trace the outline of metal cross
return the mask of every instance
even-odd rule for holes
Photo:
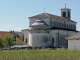
[[[67,3],[66,5],[65,3],[65,9],[66,7]]]
[[[44,14],[45,12],[45,7],[44,9]]]

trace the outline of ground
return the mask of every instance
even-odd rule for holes
[[[54,50],[46,49],[38,50],[40,49],[34,50],[35,49],[30,50],[26,49],[28,50],[18,50],[12,51],[14,50],[10,51],[0,51],[0,60],[80,60],[80,51],[76,51],[76,50],[73,51],[61,49]]]

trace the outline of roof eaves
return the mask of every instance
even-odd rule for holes
[[[78,38],[69,38],[71,37],[80,33],[80,32],[78,32],[65,38],[66,39],[80,39]]]

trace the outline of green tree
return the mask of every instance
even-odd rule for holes
[[[3,40],[1,36],[0,39],[0,47],[3,47],[3,43],[2,45]]]
[[[4,35],[6,36],[0,37],[0,47],[11,46],[13,44],[11,43],[15,41],[15,38],[12,36],[8,34]]]
[[[19,38],[20,36],[17,34],[16,36]]]

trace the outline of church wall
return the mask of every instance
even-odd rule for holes
[[[51,22],[52,26],[52,27],[56,27],[63,28],[76,30],[76,24],[74,23],[68,22],[64,21],[66,22],[63,21],[52,19],[51,20],[52,24]],[[55,26],[54,24],[55,22]],[[61,27],[60,25],[61,23]],[[64,26],[64,24],[65,24],[65,25]],[[74,29],[74,27],[75,27],[75,28]]]
[[[57,20],[53,19],[51,19],[52,25],[52,27],[56,27],[60,27],[60,22],[61,24],[61,28],[65,27],[64,26],[64,21]],[[54,24],[55,21],[55,26]],[[57,26],[57,25],[58,25],[59,26]]]
[[[39,30],[48,29],[50,28],[47,26],[33,26],[29,27],[29,30],[38,30],[41,29]]]
[[[60,30],[59,33],[59,47],[68,47],[68,41],[64,39],[67,37],[77,32],[71,31]]]
[[[40,18],[31,18],[33,19],[29,19],[29,26],[33,24],[36,20],[40,20],[38,19]],[[50,25],[50,18],[43,18],[45,19],[41,18],[40,19],[42,20],[48,25]]]
[[[72,31],[60,30],[50,30],[50,41],[52,41],[52,38],[54,38],[54,42],[53,46],[56,47],[68,47],[68,41],[64,39],[67,37],[77,32]],[[59,32],[59,33],[58,34],[58,32]],[[50,43],[51,43],[52,42],[50,42]]]
[[[37,17],[36,19],[29,19],[29,26],[33,24],[37,19],[38,21]]]
[[[30,33],[29,36],[29,45],[33,47],[48,47],[49,45],[49,34],[47,33]]]
[[[48,25],[50,25],[50,19],[49,18],[47,19],[41,19]]]
[[[49,34],[50,32],[50,41],[49,45],[51,45],[52,41],[52,38],[54,38],[54,41],[53,46],[56,47],[57,47],[58,43],[58,33],[57,35],[58,31],[56,30],[50,30]]]
[[[59,47],[67,47],[68,45],[67,46],[68,42],[67,40],[64,39],[67,37],[68,37],[67,32],[68,31],[60,30],[59,30]]]
[[[72,35],[78,32],[69,31],[68,34],[68,36]]]
[[[24,42],[26,42],[26,37],[27,39],[27,46],[29,42],[29,32],[25,31],[23,32],[22,30],[22,34],[24,34]]]
[[[67,47],[68,45],[68,41],[64,39],[66,38],[66,37],[71,35],[77,32],[72,31],[60,30],[49,30],[51,31],[43,30],[33,30],[35,31],[31,31],[27,32],[29,31],[25,31],[21,32],[24,34],[24,40],[26,43],[26,37],[28,41],[27,45],[29,45],[33,47],[46,47],[51,46],[52,40],[53,37],[54,39],[54,41],[53,46],[56,47]],[[58,32],[59,32],[59,33],[58,34]]]

